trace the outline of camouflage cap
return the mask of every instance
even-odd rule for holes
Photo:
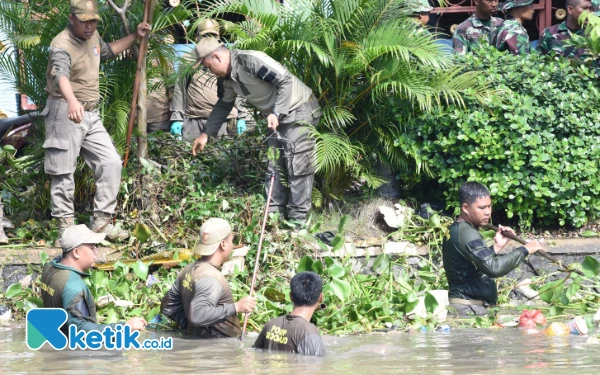
[[[100,18],[97,1],[95,0],[70,0],[70,13],[76,15],[79,20],[84,22],[92,20],[99,20]]]
[[[503,11],[505,11],[511,9],[529,5],[533,3],[533,0],[513,0],[511,1],[507,1],[502,3],[498,6],[498,10]]]
[[[413,13],[422,13],[429,12],[434,8],[429,4],[428,0],[408,0],[407,4],[408,9]]]

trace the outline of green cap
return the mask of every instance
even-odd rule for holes
[[[92,20],[99,20],[100,18],[97,1],[95,0],[71,0],[70,5],[70,13],[76,15],[79,20],[84,22]]]
[[[434,8],[429,4],[428,0],[410,0],[407,2],[407,6],[411,11],[413,13],[422,13],[429,12]]]
[[[533,3],[533,0],[515,0],[511,1],[508,1],[504,2],[499,5],[498,10],[503,11],[510,10],[508,9],[516,8],[529,5]]]

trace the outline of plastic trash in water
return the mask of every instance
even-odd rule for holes
[[[534,310],[530,311],[525,308],[519,318],[519,326],[528,329],[535,328],[539,325],[540,326],[545,326],[546,322],[547,322],[545,316],[538,310]]]
[[[569,328],[565,323],[559,322],[552,322],[548,327],[545,332],[547,335],[556,336],[565,336],[570,334],[570,332]]]
[[[546,334],[556,336],[565,336],[570,334],[579,335],[587,335],[588,329],[585,319],[580,316],[578,316],[566,323],[558,322],[553,322],[546,330]]]
[[[428,330],[426,326],[421,326],[419,330],[420,330],[421,333],[426,333]]]
[[[440,325],[442,326],[438,327],[437,331],[443,333],[450,333],[450,326],[448,325]]]
[[[586,335],[588,332],[588,328],[586,322],[584,318],[580,316],[578,316],[573,319],[567,323],[567,327],[569,328],[569,332],[572,334],[579,335]]]

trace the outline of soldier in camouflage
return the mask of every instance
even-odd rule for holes
[[[410,8],[413,17],[416,22],[424,27],[428,24],[429,20],[430,13],[433,8],[429,3],[428,0],[413,0],[408,3],[408,7]]]
[[[500,51],[509,51],[514,54],[526,54],[530,53],[531,47],[528,34],[526,30],[522,25],[524,21],[528,21],[532,20],[534,15],[533,0],[513,0],[500,4],[499,9],[507,14],[506,18],[502,25],[491,35],[491,44]]]
[[[559,24],[547,28],[542,32],[537,49],[543,54],[555,53],[568,58],[576,58],[583,59],[587,57],[587,52],[585,48],[577,48],[564,43],[565,41],[572,38],[573,33],[579,35],[583,35],[583,30],[578,20],[580,15],[584,12],[590,11],[592,7],[590,0],[567,0],[566,4],[567,12],[567,17],[565,21]]]
[[[476,7],[474,14],[458,26],[455,31],[452,38],[452,44],[454,52],[460,54],[464,54],[471,51],[475,45],[483,44],[490,44],[490,35],[502,24],[503,20],[492,16],[497,11],[498,0],[474,0]]]

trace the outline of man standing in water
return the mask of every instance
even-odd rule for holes
[[[459,188],[460,217],[450,226],[450,237],[443,243],[443,262],[449,285],[449,303],[457,312],[459,316],[474,315],[483,315],[487,313],[486,306],[496,305],[498,297],[496,283],[494,279],[505,275],[514,269],[529,255],[544,248],[536,241],[532,241],[506,254],[498,254],[511,239],[503,235],[503,231],[508,233],[515,234],[511,228],[499,226],[493,246],[486,246],[478,228],[488,223],[491,216],[491,199],[489,190],[482,184],[475,182],[467,182]]]
[[[61,257],[49,262],[44,266],[41,279],[41,295],[44,308],[61,308],[67,311],[68,320],[60,329],[68,336],[68,326],[75,325],[79,331],[89,331],[93,330],[102,331],[108,326],[114,326],[124,323],[104,324],[97,324],[96,304],[89,288],[85,283],[83,278],[91,275],[87,271],[92,267],[95,261],[97,252],[96,244],[100,242],[105,238],[106,234],[93,232],[83,224],[67,228],[60,240],[63,252]],[[143,330],[148,323],[143,319],[135,317],[125,322],[133,330]]]
[[[322,339],[317,328],[310,321],[314,312],[319,306],[323,300],[322,287],[322,279],[315,272],[301,272],[293,277],[290,284],[290,297],[294,305],[292,312],[287,315],[273,319],[267,323],[259,335],[253,347],[271,350],[275,350],[315,356],[324,356],[325,350]]]
[[[475,45],[490,44],[490,34],[494,33],[495,29],[501,25],[504,20],[491,16],[497,11],[498,0],[474,0],[476,7],[474,14],[458,26],[455,31],[452,38],[452,44],[454,52],[460,54],[464,54],[471,51]]]
[[[186,266],[179,274],[174,284],[165,296],[161,304],[161,312],[177,323],[180,329],[193,336],[201,338],[217,338],[238,337],[241,333],[240,324],[237,313],[251,313],[256,305],[256,298],[247,296],[234,303],[231,289],[221,271],[222,264],[229,259],[233,250],[233,236],[230,224],[226,220],[218,218],[210,218],[201,227],[198,242],[194,250],[195,254],[201,256],[197,261]]]
[[[93,212],[90,227],[93,231],[106,233],[108,240],[127,239],[129,234],[112,224],[112,219],[116,206],[121,177],[121,160],[109,135],[102,123],[99,112],[100,99],[99,84],[99,74],[100,62],[114,57],[122,53],[138,38],[144,37],[151,29],[148,23],[139,24],[135,33],[108,44],[104,42],[97,30],[99,17],[97,0],[72,0],[70,4],[69,26],[55,37],[50,44],[49,58],[46,76],[47,84],[45,90],[49,95],[46,106],[41,114],[45,117],[45,159],[44,163],[45,171],[52,179],[50,191],[52,210],[52,216],[57,219],[59,239],[69,226],[73,225],[75,180],[74,174],[79,154],[93,171],[96,187]]]
[[[321,112],[318,101],[309,88],[283,66],[264,53],[256,51],[240,50],[231,51],[217,38],[204,38],[196,45],[197,61],[217,76],[219,98],[206,123],[206,131],[195,140],[192,151],[196,156],[196,149],[203,150],[210,136],[217,137],[220,127],[235,104],[236,96],[246,99],[248,103],[255,106],[267,117],[268,129],[277,132],[290,143],[285,142],[282,153],[280,141],[274,137],[268,138],[268,145],[273,156],[269,161],[268,170],[275,175],[270,211],[278,211],[284,216],[287,207],[287,219],[298,229],[305,226],[308,213],[311,207],[312,190],[315,171],[315,140],[310,131],[319,123]],[[267,191],[270,180],[267,176],[265,183]]]

